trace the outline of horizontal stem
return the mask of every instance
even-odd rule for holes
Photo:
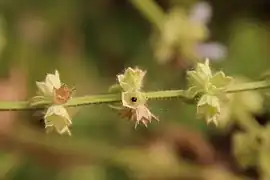
[[[245,91],[256,90],[261,89],[265,89],[270,88],[270,82],[268,81],[259,81],[255,82],[243,83],[235,85],[227,90],[226,92],[229,93],[235,93]]]
[[[96,95],[77,97],[71,99],[63,106],[69,107],[73,107],[94,104],[98,104],[109,103],[120,102],[121,100],[121,94],[104,94],[102,95]],[[146,95],[149,100],[158,99],[180,98],[185,101],[185,100],[189,100],[185,95],[185,91],[183,90],[166,90],[164,91],[158,91],[146,92]],[[256,82],[244,83],[236,85],[226,90],[226,93],[235,93],[245,91],[257,90],[262,89],[270,88],[270,82],[266,81],[260,81]],[[41,109],[45,108],[45,106],[50,104],[44,104],[43,106],[39,107],[30,107],[28,101],[0,101],[0,111],[11,111],[22,110]]]

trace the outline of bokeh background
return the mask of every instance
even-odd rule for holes
[[[153,122],[146,128],[140,125],[135,131],[133,122],[121,118],[107,105],[91,105],[74,108],[72,131],[72,137],[45,134],[42,119],[35,117],[33,111],[11,112],[0,112],[0,179],[13,180],[60,180],[64,179],[73,180],[90,180],[177,179],[189,180],[194,179],[216,180],[243,179],[258,179],[259,174],[255,169],[243,170],[237,164],[231,150],[231,136],[237,127],[225,129],[207,126],[205,122],[196,117],[196,106],[184,104],[179,99],[149,101],[149,107],[154,114],[159,117],[160,122]],[[0,0],[0,100],[27,100],[37,92],[35,81],[42,81],[47,73],[53,73],[57,68],[64,83],[77,88],[75,96],[107,93],[109,87],[116,82],[116,75],[128,67],[137,66],[147,71],[144,88],[146,91],[184,88],[186,84],[185,72],[188,68],[169,63],[160,64],[154,55],[151,43],[155,27],[148,20],[129,0],[48,0],[44,1],[26,0]],[[222,43],[227,49],[226,56],[220,60],[211,61],[211,66],[222,70],[231,76],[244,77],[255,81],[269,69],[270,2],[266,0],[255,0],[221,1],[210,0],[209,3],[213,10],[211,21],[208,26],[211,35],[209,39]],[[199,1],[193,0],[159,0],[155,2],[166,12],[174,5],[187,9]],[[268,119],[268,107],[264,105],[264,109],[259,115],[251,116],[263,125]]]

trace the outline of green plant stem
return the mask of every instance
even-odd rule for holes
[[[265,89],[270,88],[270,82],[268,81],[258,81],[256,82],[252,82],[239,84],[235,85],[227,90],[226,92],[229,93],[235,93],[245,91],[247,91],[261,89]]]
[[[142,14],[143,15],[154,25],[158,28],[161,29],[163,20],[165,19],[165,14],[161,8],[152,0],[131,0],[131,2]]]
[[[76,97],[69,100],[64,106],[69,107],[73,107],[86,105],[97,104],[112,103],[121,101],[121,94],[117,93],[119,94],[113,94],[95,95],[79,97]],[[180,98],[184,101],[192,101],[192,99],[188,99],[185,94],[185,90],[166,90],[164,91],[158,91],[146,92],[146,95],[149,100],[158,99]],[[23,110],[40,109],[44,108],[48,105],[50,104],[44,104],[40,107],[30,107],[28,101],[7,101],[9,102],[0,101],[0,111],[10,111]],[[257,81],[259,82],[242,83],[229,88],[226,92],[229,93],[235,93],[245,91],[257,90],[262,89],[270,88],[270,82],[264,81]]]
[[[257,134],[261,131],[261,127],[259,123],[250,116],[245,113],[244,114],[241,110],[237,112],[237,116],[236,120],[241,127],[246,131],[253,134]],[[253,90],[263,89],[270,88],[270,83],[267,81],[260,81],[256,82],[252,82],[243,84],[236,85],[233,87],[227,90],[227,93],[234,93],[246,91]]]

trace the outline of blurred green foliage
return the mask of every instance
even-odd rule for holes
[[[8,91],[13,92],[13,82],[3,81],[10,78],[13,71],[20,72],[20,76],[27,79],[26,83],[14,90],[19,94],[26,89],[26,93],[20,96],[14,95],[13,100],[22,100],[32,96],[36,93],[35,81],[43,80],[46,74],[58,69],[63,80],[67,84],[76,86],[76,96],[106,93],[111,84],[116,83],[116,75],[129,66],[137,66],[147,70],[145,81],[144,90],[180,89],[186,86],[185,75],[185,70],[174,65],[159,65],[154,56],[150,41],[153,27],[128,0],[97,0],[93,1],[79,0],[75,1],[67,0],[49,0],[45,1],[25,0],[0,0],[0,13],[4,21],[0,25],[0,49],[2,42],[2,36],[5,37],[5,45],[0,52],[0,99],[4,99]],[[180,100],[148,102],[152,112],[162,121],[152,123],[146,128],[140,126],[135,130],[133,124],[126,119],[122,119],[106,105],[85,106],[74,111],[72,130],[73,137],[67,137],[49,136],[42,139],[51,142],[55,140],[63,140],[66,144],[58,144],[63,148],[58,149],[54,148],[37,148],[38,138],[34,141],[27,140],[28,136],[23,140],[25,131],[20,128],[26,125],[30,130],[43,131],[44,127],[35,125],[38,120],[33,118],[33,112],[25,112],[18,114],[14,121],[10,120],[14,128],[4,131],[9,126],[3,123],[6,114],[0,114],[0,141],[1,152],[0,159],[0,178],[9,180],[64,179],[126,180],[131,179],[166,179],[176,177],[200,179],[209,179],[216,174],[227,174],[215,169],[209,173],[202,164],[196,163],[194,167],[177,156],[177,152],[164,136],[171,133],[164,130],[171,126],[176,128],[182,127],[199,134],[195,136],[206,136],[205,141],[211,136],[213,131],[219,131],[201,121],[196,118],[196,107],[189,105],[184,105]],[[211,38],[221,42],[228,47],[227,57],[222,61],[218,61],[211,63],[214,68],[221,69],[230,76],[244,76],[256,81],[262,73],[269,69],[269,24],[265,19],[269,20],[270,16],[259,12],[264,11],[261,2],[253,0],[234,2],[211,0],[210,3],[213,9],[213,19],[210,24]],[[171,5],[180,5],[186,8],[199,1],[159,0],[158,2],[167,11]],[[69,150],[64,151],[67,143],[72,147],[85,152],[84,156],[94,157],[88,159],[79,155],[68,155]],[[111,152],[104,146],[96,147],[100,142],[116,148],[116,152]],[[168,143],[169,150],[163,150],[164,142]],[[72,146],[72,142],[80,142],[86,146],[80,147],[78,143]],[[7,92],[3,90],[2,86],[10,86]],[[176,133],[180,136],[184,135],[181,130]],[[184,136],[193,140],[193,136]],[[106,157],[101,158],[101,151]],[[88,146],[90,149],[81,149]],[[237,108],[237,104],[232,106]]]

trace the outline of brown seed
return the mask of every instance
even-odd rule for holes
[[[54,96],[53,100],[54,104],[63,104],[67,102],[70,98],[72,94],[72,90],[71,90],[64,84],[58,89],[54,88]]]
[[[136,97],[132,97],[131,100],[132,102],[136,102],[137,100],[137,98]]]

